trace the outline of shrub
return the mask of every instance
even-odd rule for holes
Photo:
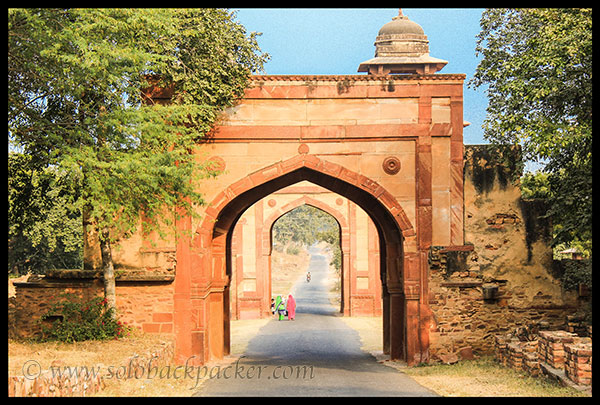
[[[288,247],[286,253],[290,255],[298,255],[300,252],[300,248],[297,246],[292,245]]]
[[[115,318],[113,308],[108,308],[106,298],[96,297],[88,301],[80,300],[74,300],[65,293],[62,299],[57,301],[41,318],[42,341],[53,341],[72,342],[90,340],[97,340],[116,339],[126,336],[131,329]]]

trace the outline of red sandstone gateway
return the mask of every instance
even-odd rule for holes
[[[201,362],[229,353],[229,315],[232,273],[231,252],[233,230],[240,216],[252,205],[275,192],[302,181],[308,181],[348,199],[371,217],[378,236],[383,305],[384,350],[394,359],[402,359],[412,364],[428,360],[431,311],[428,304],[427,254],[431,245],[463,245],[463,142],[462,88],[465,76],[461,74],[446,75],[418,74],[377,76],[377,72],[433,73],[444,65],[444,61],[429,59],[426,36],[410,30],[419,25],[411,23],[409,28],[385,29],[376,45],[382,57],[369,63],[369,75],[315,76],[255,76],[241,103],[228,111],[221,124],[211,133],[210,142],[198,146],[198,157],[208,156],[216,159],[226,172],[216,179],[202,181],[200,186],[210,204],[199,209],[203,219],[199,224],[185,218],[177,224],[180,229],[194,231],[194,238],[178,240],[176,246],[176,272],[173,296],[173,325],[177,340],[177,354],[180,361],[195,353]],[[268,268],[268,254],[257,257],[258,265]],[[139,240],[121,251],[136,251],[143,242]],[[261,249],[271,249],[265,239],[255,244]],[[139,258],[122,258],[132,266],[138,265]],[[392,25],[406,25],[407,19],[401,16]],[[421,52],[422,59],[413,57],[415,52]],[[261,300],[269,300],[268,294],[263,294]]]
[[[126,321],[138,325],[147,332],[173,333],[176,338],[176,359],[183,362],[193,355],[199,364],[228,353],[232,270],[231,255],[233,230],[240,216],[252,205],[271,194],[300,182],[307,181],[347,199],[370,218],[377,238],[380,280],[376,280],[382,298],[384,349],[394,359],[402,359],[412,364],[428,360],[430,312],[428,303],[427,270],[427,252],[431,245],[463,245],[463,194],[462,93],[464,74],[433,75],[447,63],[428,56],[428,41],[421,28],[401,14],[380,31],[376,44],[376,59],[367,62],[369,75],[309,76],[254,76],[242,102],[227,112],[206,143],[197,146],[198,159],[209,158],[226,171],[215,179],[203,180],[199,186],[209,204],[198,209],[203,221],[197,223],[186,217],[177,222],[178,229],[192,231],[193,236],[165,241],[142,232],[123,242],[113,257],[118,267],[158,276],[153,282],[132,286],[122,284],[117,287],[117,305]],[[97,268],[101,258],[93,236],[86,234],[85,267]],[[258,248],[257,265],[268,268],[268,258],[259,252],[270,249],[268,241],[263,238],[255,241]],[[269,297],[264,288],[260,298],[267,309]],[[278,207],[269,207],[263,218],[269,218]],[[350,253],[343,263],[350,269]],[[165,92],[153,92],[158,99]],[[399,72],[412,74],[390,75]]]

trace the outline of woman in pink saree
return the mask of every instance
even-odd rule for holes
[[[288,297],[287,304],[287,308],[286,306],[288,318],[290,320],[294,320],[295,316],[296,307],[296,303],[295,300],[291,294]]]

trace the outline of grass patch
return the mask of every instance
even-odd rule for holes
[[[564,387],[544,376],[534,377],[503,366],[496,362],[492,356],[485,356],[475,360],[465,361],[450,365],[428,365],[404,369],[403,371],[422,385],[431,389],[442,396],[499,397],[507,396],[518,397],[584,397],[589,395],[568,387]]]

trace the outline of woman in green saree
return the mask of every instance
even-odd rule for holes
[[[277,313],[280,321],[284,319],[285,311],[285,303],[282,298],[281,296],[277,296],[275,304],[275,313]]]

